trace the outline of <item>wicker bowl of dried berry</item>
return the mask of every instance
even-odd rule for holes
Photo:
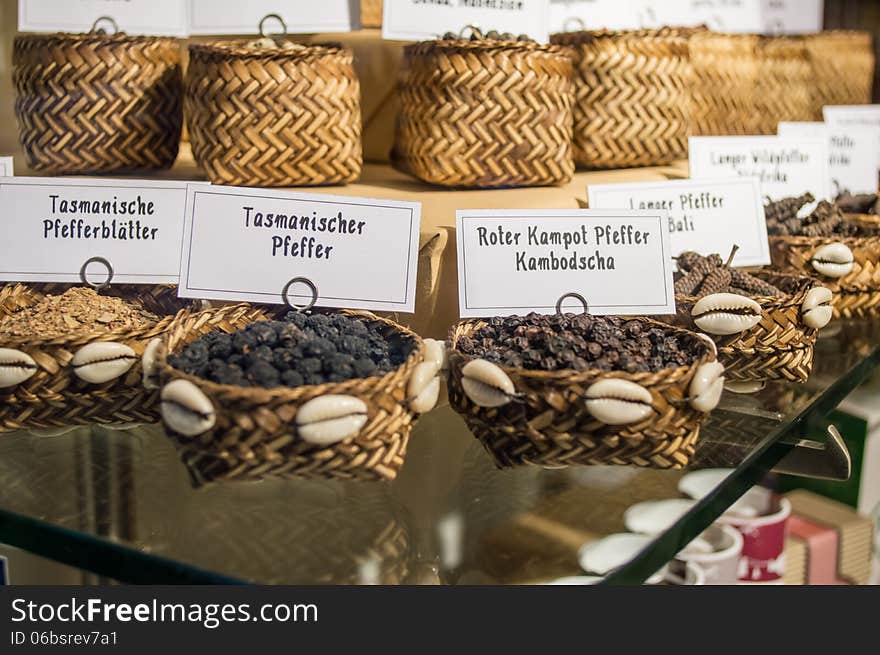
[[[724,364],[727,381],[787,380],[804,383],[812,370],[813,350],[818,331],[828,323],[832,316],[832,292],[812,278],[767,271],[748,272],[730,266],[732,255],[725,264],[719,254],[703,256],[693,252],[684,252],[677,258],[678,268],[675,281],[677,314],[669,320],[676,325],[708,335],[717,346],[719,360]]]
[[[625,318],[569,314],[533,315],[470,320],[454,325],[448,340],[449,365],[448,388],[450,402],[501,468],[525,464],[552,467],[580,464],[622,464],[665,469],[685,467],[694,453],[701,423],[718,402],[724,382],[723,367],[717,360],[711,343],[692,332],[645,318]]]
[[[195,339],[191,318],[178,324],[156,351],[163,423],[196,485],[219,481],[271,477],[297,477],[379,480],[393,479],[402,465],[414,418],[432,408],[437,401],[445,356],[441,342],[421,340],[415,333],[387,319],[358,312],[310,313],[275,311],[239,330],[219,330]]]
[[[834,293],[832,302],[834,317],[848,318],[874,316],[880,313],[880,223],[867,216],[849,217],[836,205],[826,201],[816,202],[810,193],[802,196],[771,202],[765,206],[772,262],[775,268],[781,271],[808,275],[820,281]]]
[[[56,285],[11,285],[0,313],[0,431],[23,429],[50,430],[94,423],[117,424],[158,421],[158,392],[144,387],[144,376],[149,360],[148,344],[195,310],[194,305],[178,300],[174,287],[119,285],[97,292],[88,286]],[[199,327],[234,322],[242,317],[226,308],[209,311],[199,318]]]

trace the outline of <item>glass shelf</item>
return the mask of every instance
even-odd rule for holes
[[[500,471],[447,404],[422,417],[414,430],[404,469],[391,484],[272,480],[221,484],[195,489],[160,426],[141,426],[119,431],[93,425],[50,437],[21,432],[0,435],[0,542],[128,583],[451,583],[538,583],[580,573],[576,555],[581,544],[624,529],[623,513],[630,505],[645,500],[678,497],[677,482],[687,471],[664,471],[626,467],[574,467],[562,470],[528,468]],[[642,583],[718,516],[794,447],[788,443],[820,422],[880,362],[880,325],[845,321],[824,332],[817,345],[814,373],[806,384],[774,383],[753,395],[726,395],[702,431],[693,468],[729,467],[733,473],[637,557],[607,578],[610,583]]]

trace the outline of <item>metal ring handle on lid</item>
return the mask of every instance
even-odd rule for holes
[[[284,286],[281,294],[283,302],[291,309],[298,312],[305,312],[313,308],[318,298],[318,291],[316,285],[308,278],[300,276],[291,279]],[[309,302],[304,305],[296,305],[290,299],[289,295],[290,287],[298,283],[304,284],[311,290],[311,298]]]
[[[470,36],[476,35],[476,38],[482,40],[484,36],[481,30],[476,24],[470,24],[465,26],[460,30],[459,35],[460,38],[465,38],[465,30],[471,30],[469,37]]]
[[[584,309],[584,313],[589,313],[589,306],[587,300],[580,294],[576,292],[567,292],[558,299],[556,303],[556,312],[558,315],[562,315],[562,307],[565,300],[571,298],[578,300],[583,304]]]
[[[80,270],[80,278],[83,283],[96,291],[100,291],[110,285],[114,275],[114,270],[112,264],[105,257],[95,256],[85,261]],[[88,266],[93,263],[99,263],[104,265],[107,269],[107,279],[100,283],[96,283],[89,280],[87,270]]]
[[[580,31],[586,30],[586,24],[584,20],[579,17],[573,16],[566,19],[563,24],[563,32]],[[575,27],[572,30],[572,24]]]
[[[113,18],[109,16],[99,16],[94,22],[89,32],[97,34],[107,34],[107,31],[98,25],[102,22],[108,22],[112,27],[114,31],[110,34],[118,34],[120,31],[119,26]]]
[[[280,15],[275,13],[270,13],[263,17],[259,23],[259,33],[264,39],[271,36],[265,32],[265,26],[266,22],[271,19],[277,20],[282,25],[282,30],[281,35],[286,36],[288,32],[286,23]]]

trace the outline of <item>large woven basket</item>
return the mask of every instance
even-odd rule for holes
[[[462,385],[462,368],[474,359],[457,350],[458,341],[486,325],[486,321],[475,319],[457,323],[450,332],[448,389],[450,405],[462,415],[469,427],[501,468],[526,464],[551,467],[581,464],[604,464],[633,465],[664,469],[676,469],[687,465],[694,453],[700,425],[707,415],[692,408],[688,402],[689,386],[699,367],[716,359],[711,346],[693,333],[664,324],[670,332],[690,335],[701,350],[700,357],[688,366],[669,368],[653,373],[631,373],[594,370],[537,371],[520,368],[500,367],[513,383],[517,396],[505,405],[493,408],[481,407],[469,398]],[[586,409],[585,392],[592,384],[605,379],[620,379],[636,383],[650,392],[653,412],[645,420],[629,425],[607,425],[594,418]],[[660,325],[651,319],[633,319],[652,325]]]
[[[689,52],[694,74],[694,83],[692,91],[692,134],[697,135],[738,135],[753,134],[757,118],[754,107],[758,70],[756,51],[758,40],[757,35],[741,34],[725,34],[706,31],[695,31],[689,39]]]
[[[251,49],[244,40],[191,45],[185,97],[188,130],[195,160],[213,183],[249,186],[298,186],[340,184],[358,180],[362,166],[360,94],[351,51],[337,44],[311,45],[299,49],[269,48]]]
[[[725,367],[725,376],[729,381],[782,380],[805,383],[812,370],[813,352],[818,330],[810,328],[803,322],[803,306],[809,291],[820,284],[807,276],[794,276],[761,271],[753,273],[785,292],[785,296],[749,296],[761,306],[762,313],[760,321],[755,326],[737,334],[722,336],[709,334],[717,346],[719,360]],[[700,332],[690,313],[699,298],[677,294],[675,325]]]
[[[813,90],[815,82],[804,36],[760,36],[756,45],[757,75],[754,91],[754,114],[756,118],[754,126],[755,134],[776,134],[779,121],[810,121],[813,117]]]
[[[551,42],[570,48],[575,64],[574,149],[576,165],[588,168],[617,168],[666,164],[686,156],[690,129],[691,93],[694,77],[689,55],[687,35],[681,30],[664,29],[626,32],[580,31],[553,35]]]
[[[871,103],[875,61],[871,34],[867,32],[840,30],[822,32],[806,37],[806,47],[812,70],[812,98],[813,120],[823,120],[822,108],[826,105],[858,105]]]
[[[18,119],[20,140],[28,165],[35,170],[48,173],[101,173],[169,168],[176,159],[182,124],[183,86],[179,45],[174,39],[91,33],[16,36],[13,48],[13,78],[16,91],[15,111]]]
[[[383,12],[383,0],[360,0],[360,17],[361,27],[366,27],[373,28],[382,26]]]
[[[779,270],[812,276],[833,292],[834,318],[854,318],[880,316],[880,236],[844,237],[771,236],[769,240],[773,266]],[[820,247],[840,243],[851,251],[853,260],[852,270],[842,277],[832,278],[820,274],[812,264],[813,255]]]
[[[141,357],[148,343],[189,317],[188,325],[196,334],[220,326],[236,327],[248,318],[253,309],[228,307],[193,314],[177,297],[174,287],[156,287],[127,297],[142,303],[144,307],[160,316],[160,320],[130,329],[73,333],[50,339],[36,339],[31,337],[7,338],[0,341],[0,347],[17,350],[31,357],[37,365],[37,370],[31,377],[16,385],[0,389],[0,431],[57,428],[79,425],[158,421],[158,392],[144,388]],[[103,383],[95,384],[79,378],[72,367],[72,359],[82,347],[99,342],[111,342],[125,345],[133,350],[137,358],[134,364],[120,376]]]
[[[561,48],[528,42],[481,39],[476,41],[448,40],[427,41],[406,46],[399,83],[401,109],[396,126],[392,163],[399,169],[432,184],[477,188],[552,185],[565,183],[571,179],[574,169],[572,157],[572,61]]]
[[[269,389],[219,384],[181,372],[166,361],[168,357],[196,338],[189,319],[176,324],[158,351],[158,370],[161,387],[182,379],[191,383],[213,406],[216,419],[212,427],[197,436],[186,436],[177,432],[163,419],[166,431],[178,447],[180,456],[197,485],[218,481],[272,477],[290,477],[389,480],[395,478],[403,462],[412,426],[417,414],[408,407],[407,390],[409,379],[425,354],[422,341],[416,334],[390,320],[364,314],[372,329],[411,342],[413,351],[399,368],[380,376],[348,380],[344,382]],[[298,410],[309,401],[329,394],[353,396],[367,405],[367,422],[356,434],[334,444],[322,446],[307,442],[298,435],[295,421]]]

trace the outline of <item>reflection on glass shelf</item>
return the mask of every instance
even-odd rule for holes
[[[500,471],[448,404],[422,417],[413,435],[401,477],[389,484],[270,480],[218,484],[195,489],[160,426],[141,426],[122,431],[102,427],[80,428],[59,436],[39,436],[22,432],[0,435],[0,541],[123,581],[146,582],[241,580],[265,583],[539,583],[582,573],[577,554],[583,544],[624,530],[625,509],[641,501],[681,497],[676,486],[685,472],[599,466],[549,470],[529,467]],[[773,383],[754,395],[726,394],[719,409],[704,426],[692,468],[722,467],[735,469],[716,489],[664,532],[642,554],[612,575],[612,582],[642,582],[718,516],[786,452],[775,444],[790,431],[821,417],[877,365],[879,329],[851,322],[818,342],[815,373],[807,384]]]

